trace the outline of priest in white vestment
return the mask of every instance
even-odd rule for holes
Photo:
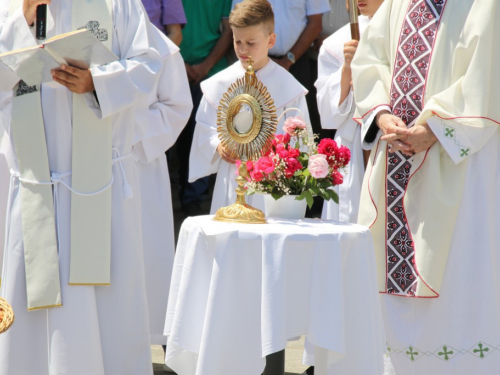
[[[498,70],[500,63],[500,2],[493,0],[385,0],[365,31],[352,64],[354,95],[362,130],[363,147],[372,150],[363,185],[358,222],[371,227],[377,258],[379,285],[384,313],[388,350],[397,374],[419,375],[424,374],[490,374],[498,372],[500,360],[500,282],[498,277],[500,232],[500,202],[498,195],[500,184],[500,141],[498,130],[500,119],[500,77]]]
[[[156,29],[151,27],[142,5],[136,0],[109,0],[105,1],[53,0],[48,7],[47,34],[48,38],[76,29],[73,17],[79,18],[82,12],[74,12],[79,7],[107,6],[112,24],[104,30],[102,23],[98,32],[112,39],[112,51],[119,57],[119,61],[90,69],[95,93],[74,94],[61,85],[53,83],[41,85],[41,102],[49,165],[53,180],[56,225],[61,307],[47,309],[42,306],[27,310],[27,285],[32,283],[25,273],[24,245],[26,238],[23,234],[19,175],[15,169],[19,167],[16,153],[10,153],[8,163],[14,168],[9,204],[1,295],[10,302],[16,314],[16,322],[8,332],[0,336],[0,374],[20,374],[123,375],[152,374],[150,342],[142,241],[140,187],[135,159],[140,158],[133,147],[137,142],[137,128],[146,125],[136,121],[136,103],[147,98],[148,93],[155,91],[162,64],[162,47]],[[75,98],[81,95],[95,119],[110,119],[112,128],[111,143],[112,150],[111,219],[111,248],[110,281],[108,286],[71,286],[70,256],[72,239],[72,194],[69,190],[73,182],[70,174],[75,151],[72,146],[72,136],[77,118],[73,117]],[[22,11],[22,1],[13,7],[12,0],[0,3],[0,53],[36,45],[34,32]],[[4,127],[8,135],[12,134],[14,92],[19,80],[2,72],[0,83],[0,110]],[[96,12],[96,17],[107,18],[100,12]],[[85,21],[82,25],[96,25]],[[24,94],[17,89],[17,97]],[[59,71],[56,76],[62,79]]]
[[[192,102],[184,62],[177,46],[162,34],[157,34],[163,41],[157,44],[164,47],[159,51],[162,57],[162,67],[156,86],[150,93],[146,100],[137,105],[136,122],[141,125],[136,127],[136,142],[133,147],[136,157],[140,190],[145,273],[148,304],[151,344],[165,345],[167,339],[163,334],[175,249],[174,223],[169,172],[165,153],[175,142],[188,120],[192,109]]]

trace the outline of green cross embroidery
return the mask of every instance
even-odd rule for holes
[[[485,352],[489,351],[489,348],[483,348],[483,344],[481,343],[478,344],[479,349],[474,349],[473,352],[476,353],[480,353],[480,358],[484,358],[485,356],[483,352]]]
[[[454,136],[453,132],[456,130],[452,128],[445,128],[445,136],[448,137],[453,138]]]
[[[413,351],[413,347],[409,347],[409,351],[406,351],[406,355],[407,353],[410,357],[411,355],[411,360],[414,361],[414,356],[419,355],[419,353]]]
[[[468,156],[469,156],[469,153],[470,149],[468,148],[466,149],[461,149],[461,155],[460,155],[461,157]]]
[[[447,346],[443,346],[443,352],[439,352],[438,355],[440,356],[444,356],[445,361],[446,360],[449,360],[448,354],[453,354],[453,351],[448,351],[448,350]]]

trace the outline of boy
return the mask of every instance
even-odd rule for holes
[[[217,172],[217,179],[212,200],[211,213],[214,214],[219,207],[227,206],[235,202],[236,196],[235,190],[237,186],[235,181],[236,173],[235,160],[231,159],[219,140],[216,127],[217,117],[217,109],[220,100],[230,85],[245,74],[245,70],[248,65],[248,57],[252,57],[255,71],[258,78],[267,88],[274,101],[278,116],[288,108],[298,108],[305,117],[304,121],[309,121],[307,106],[305,98],[307,90],[287,71],[268,58],[268,51],[275,45],[276,37],[274,30],[274,14],[270,3],[266,0],[246,0],[234,7],[229,18],[229,23],[233,32],[235,53],[239,60],[231,66],[202,83],[201,87],[204,95],[197,113],[197,122],[191,150],[190,165],[190,181],[194,181],[199,178]],[[246,201],[258,209],[263,207],[262,197],[256,196],[250,196]],[[282,133],[281,127],[279,123],[277,133]]]

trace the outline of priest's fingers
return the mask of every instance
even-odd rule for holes
[[[72,92],[77,94],[81,94],[94,91],[95,87],[94,86],[93,79],[90,70],[86,70],[64,66],[62,67],[66,71],[58,70],[53,70],[52,73],[53,79],[57,82],[68,88]]]
[[[381,140],[385,141],[390,142],[397,140],[401,140],[405,142],[408,137],[408,134],[401,131],[403,129],[396,127],[392,127],[391,130],[381,137]]]
[[[394,141],[390,143],[389,144],[389,152],[392,153],[397,152],[395,151],[400,151],[405,154],[407,155],[411,155],[413,154],[411,149],[408,145],[401,141]]]

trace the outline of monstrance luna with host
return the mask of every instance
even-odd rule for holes
[[[248,173],[245,162],[249,160],[255,160],[267,152],[271,146],[277,127],[277,117],[274,102],[266,88],[255,74],[251,57],[249,57],[245,75],[230,86],[220,101],[217,116],[217,128],[219,139],[231,158],[242,160],[236,180],[238,184],[236,191],[237,195],[236,203],[219,209],[215,215],[214,220],[218,221],[261,224],[266,222],[264,213],[246,203],[244,186]]]

